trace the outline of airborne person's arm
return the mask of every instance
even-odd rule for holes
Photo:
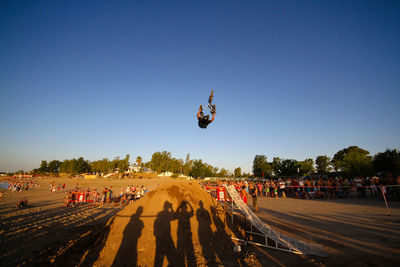
[[[212,118],[210,122],[214,122],[213,121],[215,117],[215,113],[214,111]]]
[[[200,105],[199,110],[197,114],[197,118],[199,119],[200,114],[202,111],[202,105]]]

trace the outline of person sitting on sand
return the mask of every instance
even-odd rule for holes
[[[141,189],[139,188],[138,187],[135,193],[136,195],[136,200],[140,199],[141,197]]]
[[[17,203],[16,207],[19,209],[22,209],[27,208],[27,204],[28,202],[26,198],[23,199]]]
[[[64,203],[64,207],[67,207],[71,201],[72,199],[72,193],[70,192],[69,191],[66,195]]]
[[[130,192],[129,196],[128,200],[129,198],[129,202],[130,204],[134,202],[135,200],[135,194],[132,192]]]

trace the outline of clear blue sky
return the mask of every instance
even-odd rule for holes
[[[62,160],[82,156],[88,161],[130,154],[133,159],[139,155],[148,162],[153,152],[167,150],[175,157],[184,159],[189,152],[192,159],[200,159],[220,168],[224,167],[232,171],[236,166],[249,173],[255,154],[265,154],[269,160],[276,156],[300,160],[325,155],[331,157],[339,150],[354,144],[372,153],[400,147],[400,1],[310,1],[0,1],[0,171],[29,170],[40,165],[41,160]],[[200,104],[206,105],[211,88],[215,90],[215,101],[218,111],[215,121],[205,130],[197,126],[196,112]]]

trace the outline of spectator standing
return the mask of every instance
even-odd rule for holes
[[[240,196],[246,205],[247,205],[247,197],[246,186],[242,186],[242,188],[240,192]]]
[[[251,184],[250,189],[250,193],[252,197],[254,210],[256,212],[258,211],[257,200],[257,190],[255,186],[253,185],[255,184]]]
[[[280,180],[279,183],[279,190],[282,198],[286,198],[285,189],[285,182],[282,180]]]

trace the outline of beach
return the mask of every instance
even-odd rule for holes
[[[100,179],[88,180],[72,178],[38,178],[39,187],[19,192],[6,191],[0,199],[0,266],[25,266],[52,265],[61,266],[86,265],[88,249],[96,243],[97,251],[88,251],[94,255],[100,255],[105,244],[97,244],[107,225],[118,214],[123,214],[124,206],[108,203],[101,207],[87,203],[72,207],[63,207],[65,194],[76,187],[100,191],[105,187],[112,187],[115,193],[129,185],[144,186],[151,192],[161,186],[177,184],[198,183],[194,181],[177,180],[170,178],[144,179],[126,179],[114,180]],[[366,266],[396,266],[400,255],[400,203],[396,202],[390,203],[392,216],[387,216],[387,211],[383,201],[365,198],[326,200],[315,200],[259,198],[259,210],[256,214],[262,221],[284,234],[302,241],[322,245],[329,257],[323,258],[292,254],[292,253],[257,247],[249,248],[258,257],[254,263],[241,261],[239,265],[258,266],[311,266],[341,266],[345,265]],[[53,181],[57,184],[66,184],[66,189],[50,193],[49,184]],[[19,210],[14,206],[23,198],[28,199],[28,208]],[[146,203],[146,196],[135,204]],[[140,238],[148,238],[145,236],[138,236],[140,245]],[[145,257],[146,253],[142,253],[141,257]],[[202,265],[208,265],[203,261]]]

